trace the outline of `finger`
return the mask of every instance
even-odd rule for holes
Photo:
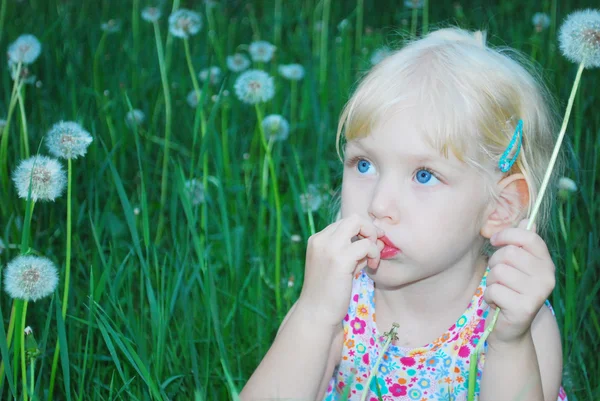
[[[369,219],[355,214],[343,220],[335,231],[336,237],[339,233],[339,238],[345,242],[347,238],[351,238],[358,236],[369,239],[372,243],[376,243],[378,237],[384,234],[380,234],[383,230],[378,229]]]
[[[499,307],[504,310],[509,311],[519,310],[519,305],[522,301],[524,296],[509,288],[501,284],[495,283],[486,287],[484,294],[484,301],[494,308]]]
[[[521,247],[531,254],[540,259],[544,259],[549,257],[549,253],[545,242],[540,236],[533,232],[525,230],[522,228],[518,227],[516,228],[508,228],[497,233],[490,239],[490,243],[495,247],[499,247],[507,245],[514,245],[518,247]]]
[[[498,265],[507,265],[519,270],[528,276],[534,275],[536,273],[534,269],[540,262],[531,254],[524,249],[514,245],[506,245],[495,252],[490,258],[488,262],[489,267],[493,268]]]
[[[353,261],[363,261],[363,259],[367,259],[367,265],[372,268],[376,268],[378,266],[380,258],[380,250],[378,246],[367,239],[364,239],[357,241],[350,246],[348,252],[348,256],[352,258]]]
[[[487,277],[487,285],[499,284],[509,288],[520,294],[524,294],[527,290],[531,286],[528,279],[529,276],[514,267],[504,264],[499,264],[492,267]]]

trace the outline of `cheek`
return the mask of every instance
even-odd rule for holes
[[[369,196],[367,187],[351,180],[344,179],[342,183],[341,198],[341,217],[344,218],[354,213],[365,214],[369,206]]]

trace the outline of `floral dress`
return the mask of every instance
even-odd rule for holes
[[[360,400],[364,391],[369,391],[367,401],[379,401],[378,393],[383,400],[420,401],[460,401],[467,400],[470,356],[484,331],[485,319],[488,314],[489,307],[483,299],[489,267],[485,273],[466,310],[452,326],[434,342],[423,347],[412,349],[390,345],[383,356],[376,375],[372,380],[367,390],[366,386],[370,373],[378,358],[386,338],[377,332],[373,282],[363,270],[354,277],[350,305],[343,322],[344,338],[341,362],[334,372],[323,401],[346,400]],[[476,398],[479,393],[479,386],[487,347],[485,343],[479,358],[475,388]],[[558,401],[567,401],[566,394],[561,386]]]

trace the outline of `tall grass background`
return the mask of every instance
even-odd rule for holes
[[[593,6],[591,1],[562,0],[482,2],[474,1],[432,1],[417,12],[396,1],[353,0],[349,1],[314,0],[216,1],[164,1],[158,26],[165,57],[162,76],[153,24],[140,19],[141,8],[153,4],[140,0],[113,1],[1,0],[0,47],[5,48],[21,34],[32,33],[42,41],[42,56],[29,68],[38,81],[23,88],[23,109],[16,107],[8,133],[9,151],[2,165],[2,195],[0,211],[1,266],[19,254],[27,203],[18,198],[9,176],[27,152],[48,154],[41,142],[48,129],[59,120],[76,120],[95,137],[86,157],[73,160],[71,277],[67,317],[60,316],[65,282],[67,215],[66,195],[53,202],[38,202],[33,213],[29,243],[33,252],[48,257],[59,266],[60,284],[54,295],[28,305],[26,325],[31,326],[41,351],[35,365],[32,399],[47,399],[66,400],[222,400],[234,398],[265,354],[282,319],[301,291],[306,239],[329,223],[341,178],[334,140],[338,116],[361,74],[371,66],[370,58],[381,46],[398,47],[402,38],[452,24],[471,29],[487,29],[490,45],[509,45],[531,56],[564,109],[577,67],[560,56],[556,33],[565,15],[574,10]],[[547,239],[557,267],[557,286],[551,298],[562,334],[565,388],[571,400],[600,400],[600,305],[598,169],[600,149],[600,71],[585,70],[566,139],[576,154],[568,173],[580,189],[558,204],[552,215],[557,231]],[[272,61],[251,67],[265,70],[275,78],[276,96],[257,109],[238,100],[232,87],[238,74],[227,71],[225,56],[246,51],[250,41],[264,39],[278,46]],[[194,73],[215,64],[224,71],[218,86],[200,83],[203,102],[196,110],[185,103],[188,92],[194,88],[183,40],[168,35],[167,17],[176,8],[189,8],[202,14],[203,29],[187,41]],[[277,224],[272,182],[266,197],[261,193],[264,154],[256,115],[281,114],[292,123],[288,140],[274,143],[272,153],[281,208],[281,228]],[[23,399],[20,369],[9,362],[0,381],[0,399]],[[7,340],[12,301],[2,290],[0,344],[4,362],[14,361]],[[0,117],[8,112],[12,82],[6,63],[1,65]],[[296,85],[278,75],[278,64],[302,63],[307,73]],[[185,181],[194,178],[204,182],[205,203],[194,206],[187,195]],[[301,199],[312,183],[320,192],[311,196],[323,199],[322,206],[307,210]],[[133,108],[143,110],[147,119],[133,130],[127,126],[124,115]],[[550,26],[538,33],[530,20],[537,11],[551,16]],[[120,31],[108,35],[100,26],[111,19],[121,20]],[[55,384],[50,380],[57,340],[60,344]],[[165,98],[170,106],[171,134],[166,141]],[[165,169],[162,164],[166,147],[170,148]],[[277,238],[281,239],[281,255],[277,253]]]

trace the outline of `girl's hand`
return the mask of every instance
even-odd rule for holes
[[[381,251],[384,245],[378,238],[383,236],[384,232],[376,227],[369,219],[355,214],[346,218],[333,223],[320,232],[313,235],[309,238],[307,248],[304,280],[302,290],[298,302],[298,306],[308,312],[319,323],[333,326],[339,325],[347,312],[350,299],[353,275],[366,266],[376,269],[379,264]]]
[[[487,285],[484,295],[484,299],[492,308],[486,320],[486,328],[490,325],[496,306],[502,308],[495,326],[488,339],[488,344],[508,343],[517,342],[530,332],[531,325],[538,312],[554,288],[555,284],[555,267],[544,241],[535,231],[535,223],[532,231],[526,230],[528,219],[523,219],[516,228],[508,228],[492,236],[491,245],[502,247],[493,254],[489,261],[490,272],[487,277]]]

